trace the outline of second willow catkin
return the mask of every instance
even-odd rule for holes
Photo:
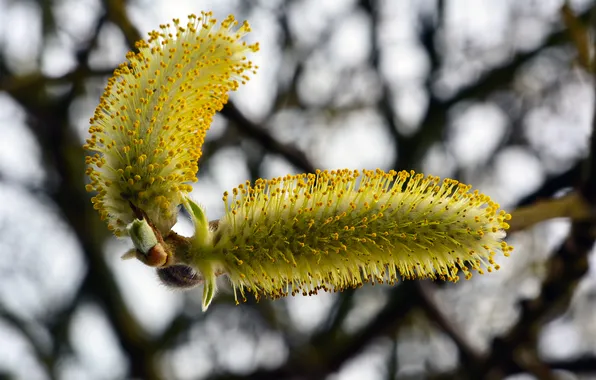
[[[206,279],[214,272],[224,273],[229,277],[235,290],[243,299],[246,291],[275,298],[297,293],[314,294],[320,289],[335,291],[359,286],[368,281],[394,283],[400,277],[407,279],[428,278],[457,281],[461,272],[468,279],[472,269],[481,273],[500,268],[493,258],[498,252],[508,256],[512,248],[503,241],[510,216],[488,197],[457,181],[403,171],[386,173],[378,169],[374,171],[341,170],[295,175],[243,184],[224,196],[226,211],[215,230],[206,227],[203,211],[194,203],[189,207],[195,224],[202,232],[197,232],[189,249],[176,260],[197,268]]]

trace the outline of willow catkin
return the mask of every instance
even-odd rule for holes
[[[194,239],[193,247],[183,260],[201,272],[218,270],[228,275],[237,294],[244,298],[245,291],[273,298],[299,293],[314,294],[320,289],[334,291],[359,286],[368,281],[394,283],[400,277],[407,279],[430,278],[457,281],[461,272],[468,279],[472,270],[482,273],[500,269],[493,256],[501,253],[507,256],[512,249],[503,240],[510,216],[488,197],[457,181],[403,171],[398,172],[338,170],[295,175],[243,184],[224,196],[226,211],[215,231],[205,229],[202,215],[194,221],[204,231]],[[194,204],[195,215],[204,213]]]
[[[193,189],[189,183],[195,181],[205,133],[209,128],[214,115],[228,101],[228,92],[235,90],[248,79],[246,73],[254,71],[255,67],[246,57],[246,53],[258,51],[258,44],[248,45],[240,39],[251,29],[246,22],[240,25],[231,15],[219,24],[210,13],[203,13],[198,17],[190,14],[187,24],[182,26],[176,18],[172,24],[161,25],[161,30],[151,32],[147,41],[136,42],[137,53],[130,52],[127,56],[128,62],[120,65],[109,80],[89,127],[90,136],[83,147],[93,153],[87,157],[89,183],[86,189],[97,193],[92,200],[102,219],[106,219],[109,227],[118,236],[127,234],[126,226],[134,220],[135,216],[130,204],[144,211],[161,234],[167,234],[176,221],[176,211],[182,200],[182,196]]]

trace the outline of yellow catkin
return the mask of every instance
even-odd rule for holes
[[[400,277],[405,279],[428,278],[457,281],[461,273],[469,279],[472,270],[482,273],[499,268],[493,259],[496,254],[509,255],[513,248],[503,241],[510,216],[488,197],[457,181],[403,171],[399,172],[338,170],[295,175],[243,184],[224,195],[226,212],[217,229],[197,245],[190,264],[197,268],[205,268],[204,262],[210,262],[211,267],[227,274],[237,292],[244,298],[245,290],[260,296],[276,298],[292,294],[316,294],[319,290],[334,291],[361,286],[364,282],[393,283]]]
[[[247,22],[240,24],[231,16],[219,23],[207,12],[199,16],[191,15],[184,26],[176,18],[172,24],[162,25],[160,30],[151,32],[147,41],[139,41],[136,45],[138,53],[130,52],[127,56],[128,62],[121,64],[109,80],[96,111],[90,121],[89,137],[83,147],[92,153],[86,159],[90,181],[86,190],[98,193],[91,199],[102,219],[106,219],[109,227],[117,236],[126,234],[126,226],[135,218],[130,203],[144,211],[162,234],[169,232],[176,220],[176,210],[184,194],[192,190],[190,183],[195,181],[204,137],[215,114],[228,101],[228,93],[249,79],[247,75],[257,69],[246,57],[247,53],[258,51],[258,44],[248,45],[240,39],[251,30]]]

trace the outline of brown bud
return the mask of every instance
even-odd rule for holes
[[[195,270],[188,266],[184,265],[173,265],[163,268],[158,268],[156,272],[161,282],[166,286],[171,288],[186,289],[190,289],[203,283],[203,279]]]
[[[145,264],[152,267],[161,267],[166,265],[168,261],[168,255],[163,246],[159,243],[153,247],[148,251],[146,255],[141,254],[136,257]]]

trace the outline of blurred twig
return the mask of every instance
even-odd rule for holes
[[[26,88],[15,86],[9,94],[27,111],[30,126],[41,147],[50,171],[54,171],[61,179],[53,187],[49,186],[47,190],[76,235],[86,256],[89,266],[88,272],[82,286],[85,296],[99,303],[116,332],[120,343],[130,360],[130,376],[146,379],[160,379],[157,364],[153,357],[157,352],[157,348],[131,314],[104,259],[102,250],[103,240],[107,236],[103,229],[94,228],[96,216],[90,205],[87,194],[82,190],[84,170],[83,151],[77,138],[68,124],[68,112],[71,105],[86,79],[84,75],[72,75],[72,86],[67,93],[52,99],[37,96],[44,93],[46,81],[35,81]],[[101,17],[94,34],[85,47],[77,53],[79,68],[74,73],[85,73],[89,54],[96,42],[103,21]],[[15,79],[8,74],[6,80],[14,83]],[[68,310],[74,313],[74,307]],[[40,86],[36,88],[31,85]]]
[[[399,118],[397,113],[393,108],[393,96],[389,85],[383,76],[380,69],[381,51],[378,34],[379,34],[381,11],[379,8],[379,2],[374,0],[361,0],[358,5],[367,12],[371,20],[370,45],[371,43],[371,64],[376,73],[381,85],[381,95],[377,107],[384,120],[384,123],[389,134],[392,138],[395,152],[399,148],[401,136],[398,129],[403,123]],[[398,165],[399,159],[392,165],[395,169]]]
[[[511,227],[507,232],[511,233],[527,229],[538,223],[555,218],[568,218],[574,221],[582,221],[594,217],[591,209],[584,199],[579,193],[574,191],[562,197],[542,200],[532,204],[518,208],[512,212],[512,218],[509,223]]]
[[[248,375],[241,376],[229,374],[212,377],[212,380],[253,380],[304,379],[321,380],[335,372],[345,363],[360,353],[372,342],[381,336],[393,336],[411,310],[418,306],[418,292],[415,281],[405,281],[398,286],[390,290],[389,302],[373,319],[362,328],[353,334],[348,335],[344,332],[339,332],[333,337],[329,337],[328,341],[319,343],[315,346],[310,344],[296,348],[288,360],[282,367],[272,370],[260,370]]]
[[[480,354],[475,351],[464,336],[438,307],[435,302],[433,297],[435,291],[435,287],[433,283],[426,281],[417,283],[419,289],[418,294],[420,298],[420,306],[427,316],[429,320],[434,322],[446,335],[450,337],[459,350],[460,360],[464,369],[468,369],[472,367],[482,358]]]
[[[577,163],[567,170],[558,174],[552,176],[548,178],[544,182],[538,189],[522,198],[517,204],[518,207],[522,207],[553,197],[558,192],[562,190],[574,187],[579,186],[580,182],[583,163],[582,161],[578,161]]]
[[[578,56],[578,63],[589,72],[592,71],[590,66],[591,58],[591,50],[589,32],[589,27],[575,15],[568,1],[561,7],[560,13],[563,21],[568,31],[568,33],[576,49]]]
[[[134,43],[142,39],[141,33],[138,30],[131,22],[126,10],[127,1],[117,0],[103,0],[104,9],[106,10],[107,18],[117,26],[121,30],[124,35],[128,45],[131,50],[135,49]]]
[[[437,98],[429,88],[429,104],[420,128],[413,134],[409,136],[403,136],[400,146],[400,166],[411,168],[415,162],[419,162],[423,155],[434,142],[440,139],[447,124],[447,116],[450,109],[456,104],[467,99],[482,99],[496,90],[504,87],[511,83],[517,74],[518,69],[537,56],[547,48],[569,42],[569,35],[565,29],[551,33],[543,43],[530,51],[520,52],[513,56],[510,61],[502,66],[491,69],[483,74],[473,83],[462,88],[453,96],[445,100]],[[593,7],[578,15],[577,19],[584,22],[590,18]]]
[[[55,379],[56,375],[55,369],[56,365],[56,357],[52,355],[51,351],[44,348],[44,342],[37,335],[33,333],[34,326],[30,323],[21,319],[21,318],[7,310],[3,310],[0,304],[0,320],[7,323],[29,343],[29,347],[33,352],[39,362],[45,369],[50,378]]]
[[[547,272],[538,297],[520,302],[520,317],[514,326],[505,334],[494,340],[491,349],[490,354],[478,369],[475,377],[499,378],[511,372],[513,367],[520,366],[531,372],[537,368],[541,378],[555,378],[545,371],[548,367],[537,362],[536,341],[540,327],[566,310],[579,280],[584,276],[588,268],[588,255],[595,242],[594,228],[595,224],[594,219],[585,221],[573,221],[569,235],[552,258],[547,262]],[[590,142],[590,156],[586,163],[586,168],[578,194],[582,196],[589,213],[593,213],[596,206],[596,105],[595,103],[592,122],[592,136]],[[592,78],[594,88],[596,89],[596,79]]]
[[[309,161],[304,153],[292,145],[282,143],[277,140],[263,127],[252,122],[242,114],[231,101],[223,107],[225,108],[220,112],[230,120],[240,133],[256,141],[268,151],[279,155],[283,157],[289,162],[301,170],[308,173],[313,173],[316,169]]]

